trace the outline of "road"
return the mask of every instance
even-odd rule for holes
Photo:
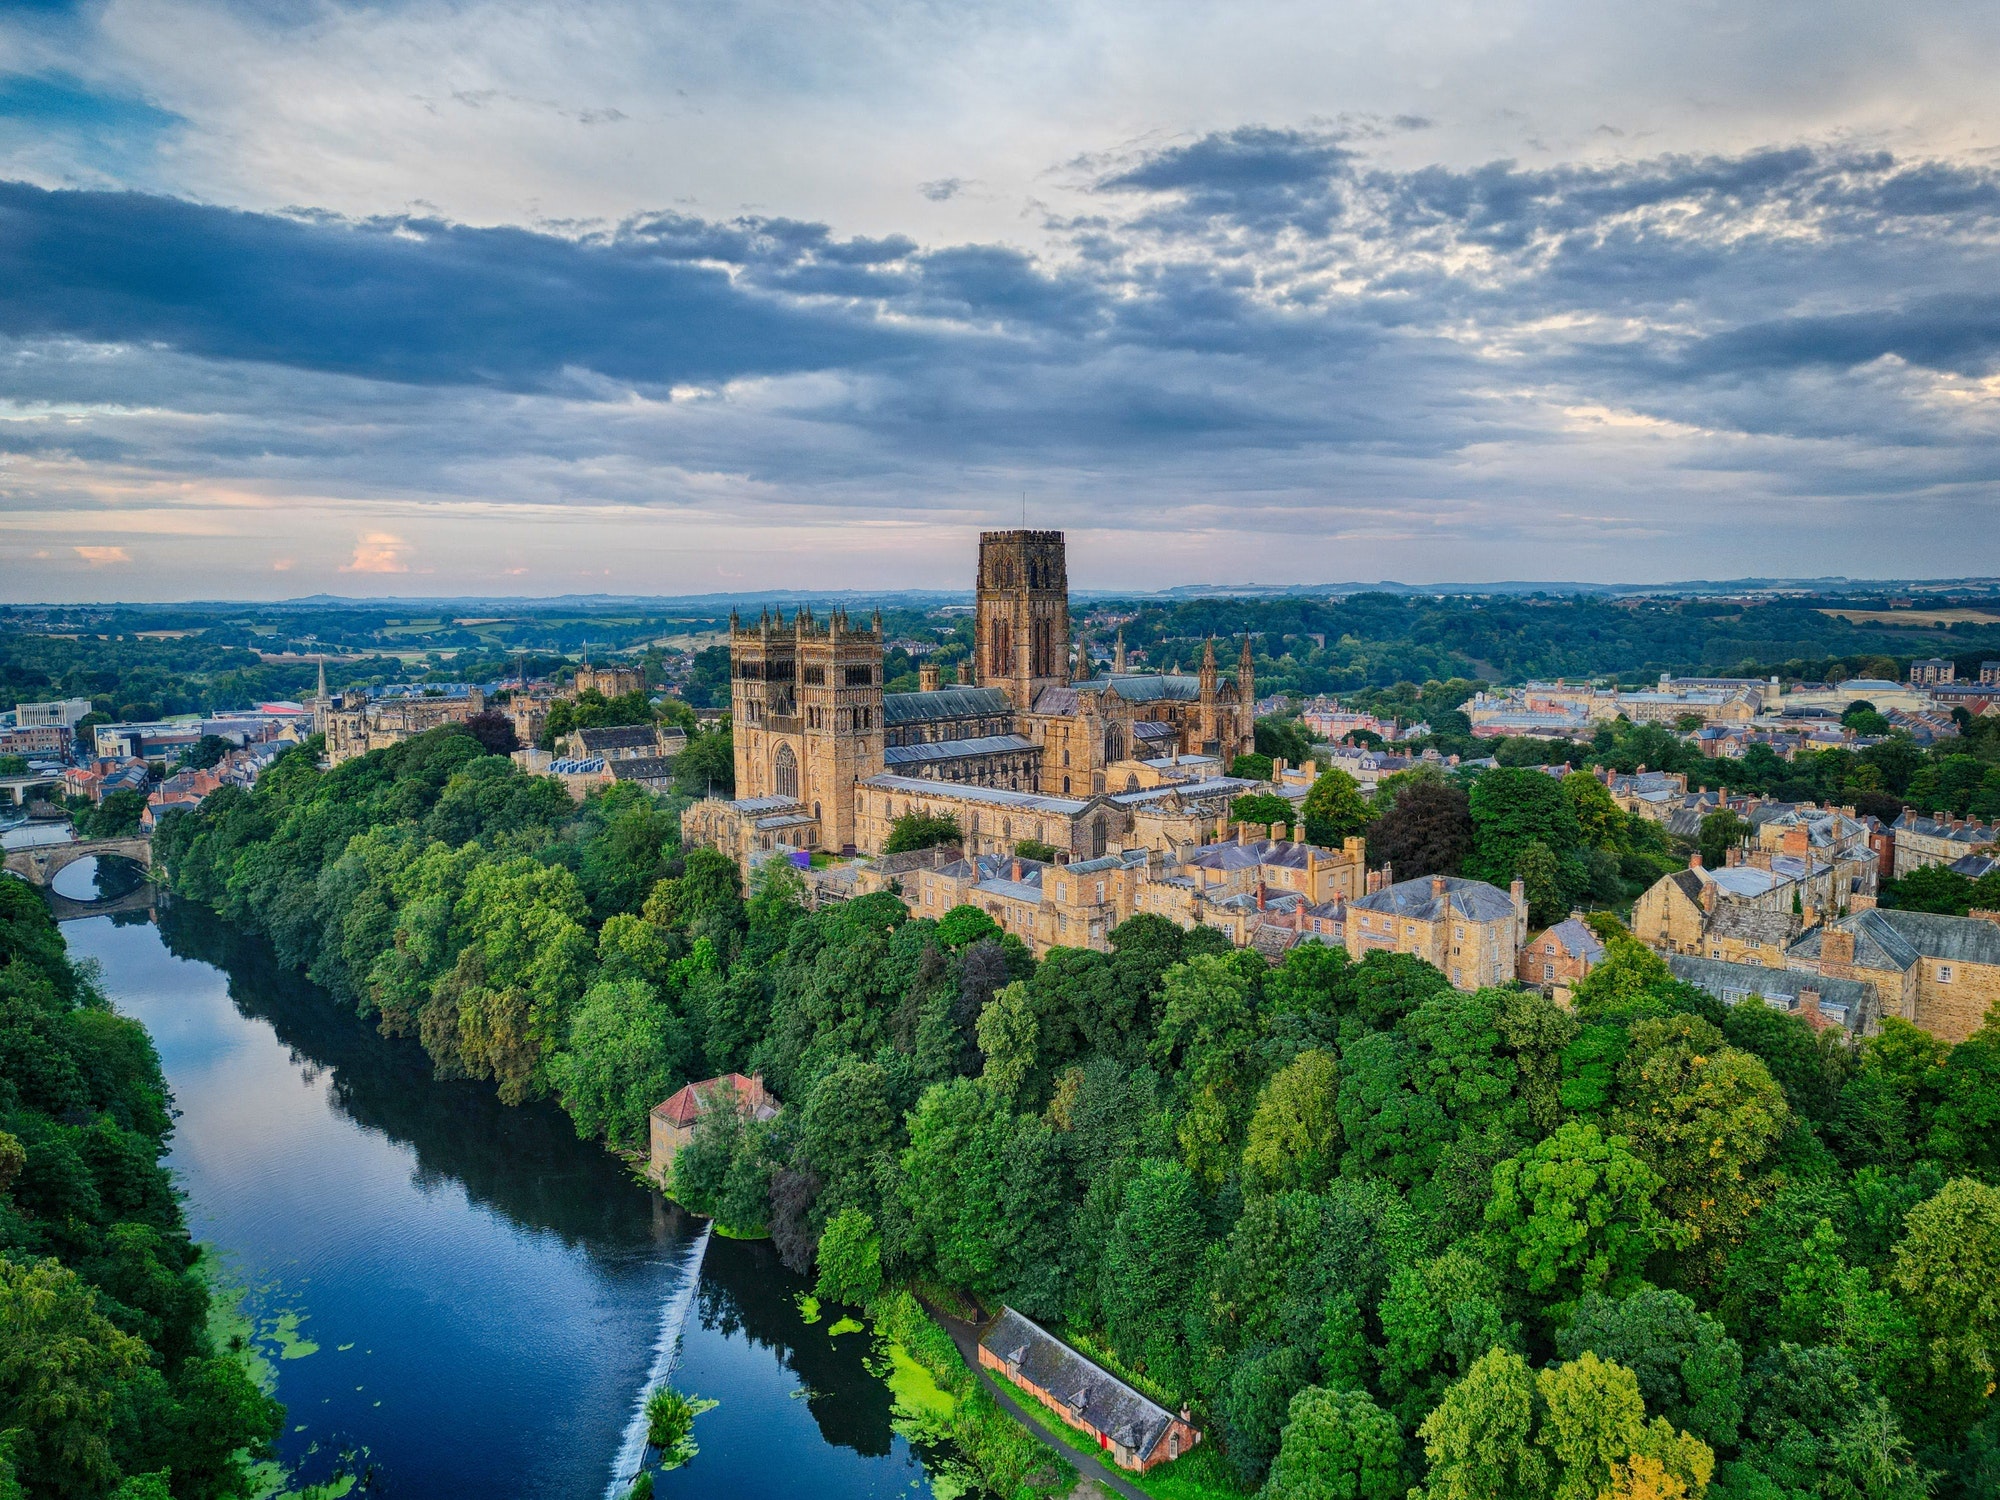
[[[1079,1474],[1132,1500],[1150,1500],[1143,1492],[1112,1465],[1062,1442],[1026,1413],[1010,1387],[995,1380],[979,1362],[977,1350],[979,1332],[975,1326],[931,1306],[931,1315],[946,1329],[967,1365],[983,1383],[1007,1413],[1033,1436],[1076,1468]]]

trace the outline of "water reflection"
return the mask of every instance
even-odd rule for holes
[[[171,1158],[196,1236],[221,1249],[251,1290],[248,1305],[290,1415],[280,1452],[303,1480],[326,1478],[343,1449],[360,1454],[368,1492],[389,1496],[602,1496],[627,1422],[651,1371],[663,1310],[680,1294],[698,1227],[547,1105],[505,1108],[485,1083],[436,1080],[415,1043],[383,1037],[204,909],[184,903],[162,908],[157,923],[99,916],[64,924],[73,953],[101,962],[107,994],[152,1030],[180,1110]],[[865,1368],[866,1336],[804,1321],[795,1300],[806,1284],[783,1269],[768,1244],[712,1239],[672,1379],[722,1404],[698,1420],[696,1460],[660,1480],[663,1495],[887,1497],[931,1492],[922,1456],[891,1428],[888,1389]]]
[[[57,895],[71,901],[86,902],[116,900],[137,890],[147,879],[146,868],[135,860],[118,855],[90,856],[76,860],[60,869],[47,885]]]

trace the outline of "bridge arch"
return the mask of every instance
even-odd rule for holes
[[[46,887],[61,870],[78,859],[105,856],[119,856],[133,860],[149,870],[152,865],[150,837],[144,834],[125,837],[76,841],[66,844],[44,845],[8,851],[4,864],[5,869],[39,888]]]

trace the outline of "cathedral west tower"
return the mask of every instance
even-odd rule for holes
[[[1019,530],[981,533],[976,593],[974,669],[978,686],[1003,689],[1016,712],[1029,713],[1043,689],[1070,684],[1070,630],[1064,534],[1059,531]]]

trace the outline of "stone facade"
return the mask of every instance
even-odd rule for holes
[[[662,1187],[669,1185],[674,1157],[691,1140],[701,1117],[718,1107],[733,1106],[750,1119],[768,1120],[776,1116],[779,1104],[764,1086],[762,1078],[733,1073],[688,1084],[649,1112],[649,1175]]]
[[[1788,953],[1788,966],[1794,970],[1873,983],[1881,996],[1885,1013],[1901,1016],[1943,1041],[1956,1045],[1982,1026],[1988,1011],[2000,998],[2000,912],[1963,917],[1876,908],[1856,912],[1838,922],[1806,932]]]
[[[1517,974],[1521,984],[1542,990],[1566,1004],[1572,987],[1588,975],[1604,955],[1604,944],[1583,921],[1580,914],[1574,914],[1533,937],[1520,949]]]
[[[1992,853],[2000,837],[2000,828],[1951,817],[1935,817],[1907,810],[1893,824],[1892,864],[1894,877],[1900,879],[1917,869],[1931,865],[1951,865],[1968,855]]]
[[[576,693],[594,690],[607,699],[644,691],[644,671],[635,667],[587,665],[577,669],[574,680]]]
[[[893,788],[870,795],[863,787],[883,777],[1086,802],[1122,790],[1139,790],[1136,765],[1189,755],[1209,755],[1223,764],[1254,745],[1254,675],[1246,639],[1234,681],[1224,682],[1209,641],[1199,675],[1114,674],[1079,682],[1073,679],[1064,535],[1060,532],[1012,531],[982,534],[976,583],[975,646],[966,687],[939,688],[935,672],[921,673],[922,692],[884,694],[880,619],[861,627],[837,611],[824,625],[803,608],[789,622],[768,612],[753,626],[731,618],[732,704],[738,797],[783,797],[799,803],[816,820],[815,847],[835,852],[874,852],[888,833],[879,811],[897,801]],[[1044,838],[1082,857],[1094,857],[1104,843],[1129,831],[1130,817],[1106,811],[1101,836],[1093,825],[1086,844]]]
[[[348,693],[336,708],[328,698],[315,701],[316,728],[325,735],[325,753],[329,765],[337,765],[371,751],[387,748],[448,723],[462,723],[484,711],[486,699],[477,687],[432,697],[418,692],[369,700],[358,694]]]
[[[1518,971],[1520,950],[1527,937],[1527,904],[1518,879],[1507,893],[1482,882],[1446,876],[1429,876],[1390,885],[1350,904],[1345,913],[1344,940],[1349,955],[1358,960],[1375,951],[1410,952],[1442,971],[1457,989],[1470,990],[1513,982]]]

